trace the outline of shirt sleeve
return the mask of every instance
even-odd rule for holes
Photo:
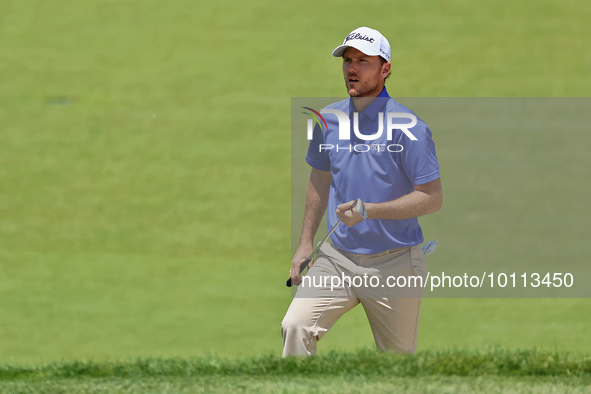
[[[326,149],[321,152],[320,149],[320,145],[324,143],[324,137],[322,131],[316,123],[313,133],[313,137],[309,144],[308,151],[306,157],[306,162],[311,166],[316,169],[323,171],[330,171],[330,162],[328,150]]]
[[[401,153],[401,164],[407,176],[413,185],[419,185],[427,183],[437,179],[440,177],[438,160],[436,156],[435,146],[430,129],[427,126],[421,119],[416,126],[409,130],[418,139],[415,141],[411,140],[402,134],[403,142],[403,149]]]

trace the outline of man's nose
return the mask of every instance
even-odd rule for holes
[[[357,64],[354,62],[352,62],[347,65],[347,70],[349,73],[356,72],[358,68],[357,69]]]

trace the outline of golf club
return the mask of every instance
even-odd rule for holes
[[[316,247],[306,260],[303,261],[300,270],[300,275],[311,261],[325,241],[328,239],[342,221],[340,219],[325,237],[318,243]],[[354,209],[357,205],[357,212],[365,219],[368,217],[365,211],[365,207],[361,199],[356,199],[349,208],[349,210]],[[286,282],[286,287],[292,287],[292,278],[290,277]]]

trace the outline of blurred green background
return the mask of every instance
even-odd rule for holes
[[[143,356],[240,355],[281,351],[280,322],[291,298],[284,284],[290,260],[290,99],[299,96],[344,96],[339,60],[329,55],[348,32],[363,24],[380,30],[391,42],[394,71],[386,86],[395,97],[585,97],[591,89],[590,65],[591,7],[587,1],[453,1],[281,2],[110,0],[71,1],[5,0],[0,3],[0,361],[47,361],[61,359],[104,359]],[[496,345],[590,352],[588,299],[425,299],[422,313],[418,349]],[[463,249],[460,258],[472,259],[482,233],[459,231],[455,222],[463,207],[477,197],[483,210],[495,196],[448,190],[443,178],[444,191],[466,201],[447,199],[442,212],[422,220],[426,235],[445,231],[450,247]],[[344,317],[319,345],[321,351],[372,346],[373,340],[361,307]],[[439,149],[440,159],[449,174],[466,166],[480,165],[487,172],[486,162],[475,163]],[[588,178],[579,178],[575,189],[552,188],[553,193],[589,194]],[[532,229],[553,219],[545,214],[532,217]],[[449,258],[443,246],[433,257],[433,263]],[[588,136],[580,146],[590,147]]]

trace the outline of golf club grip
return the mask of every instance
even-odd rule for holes
[[[308,258],[302,262],[300,269],[300,274],[301,274],[311,261],[311,257]],[[286,286],[288,287],[292,287],[292,278],[290,277],[286,282]]]

